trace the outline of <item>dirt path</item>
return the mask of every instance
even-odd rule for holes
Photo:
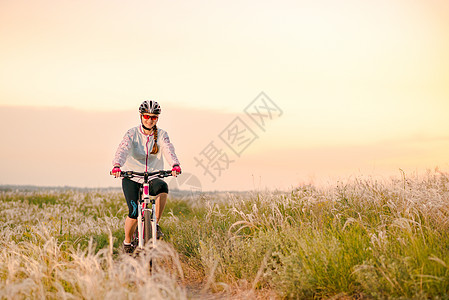
[[[224,299],[231,300],[238,300],[242,299],[247,300],[273,300],[278,299],[273,291],[263,291],[245,290],[237,288],[228,291],[218,292],[213,292],[205,289],[199,285],[187,285],[186,287],[187,295],[188,299],[215,300],[220,300]]]

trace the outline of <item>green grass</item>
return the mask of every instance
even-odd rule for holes
[[[227,290],[233,291],[251,290],[254,297],[269,290],[281,299],[340,298],[449,299],[449,180],[447,174],[438,172],[421,175],[383,181],[359,178],[347,183],[338,182],[335,187],[321,188],[306,186],[287,192],[262,192],[223,194],[211,193],[188,199],[169,199],[161,224],[165,233],[172,257],[179,257],[183,272],[187,277],[176,284],[168,283],[180,298],[184,297],[182,286],[193,282],[216,291]],[[123,284],[117,292],[121,295],[130,295],[130,288],[144,288],[145,282],[137,283],[114,274],[114,268],[124,268],[119,250],[123,237],[123,222],[127,212],[125,200],[120,192],[81,192],[5,191],[0,194],[0,245],[3,249],[0,267],[0,298],[9,296],[11,282],[27,286],[24,282],[37,274],[28,267],[27,259],[35,262],[37,270],[45,275],[40,289],[53,296],[66,293],[80,297],[86,284],[77,274],[102,277],[98,285],[99,296],[104,296],[118,278]],[[31,297],[42,295],[37,288],[30,294],[14,285],[20,296]],[[99,265],[95,270],[87,268],[89,264]],[[15,259],[10,253],[20,253]],[[112,253],[109,249],[112,240]]]
[[[224,201],[210,197],[201,208],[191,208],[185,216],[179,212],[176,218],[167,219],[166,225],[170,230],[170,240],[191,265],[199,266],[205,278],[212,275],[216,283],[223,282],[229,285],[245,285],[258,289],[274,289],[281,298],[328,298],[336,296],[386,298],[449,298],[449,238],[448,233],[449,207],[448,178],[446,174],[428,174],[423,178],[410,178],[381,183],[371,180],[361,180],[323,190],[311,187],[300,188],[289,193],[254,193],[244,197],[236,196]]]

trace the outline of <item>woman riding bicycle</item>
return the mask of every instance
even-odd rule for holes
[[[181,173],[180,163],[175,153],[174,147],[170,141],[167,132],[161,129],[156,126],[161,110],[160,106],[156,101],[151,100],[142,102],[139,108],[141,124],[128,130],[118,147],[113,162],[112,174],[116,177],[120,176],[121,171],[151,172],[164,169],[164,157],[172,166],[172,175],[176,176]],[[131,243],[131,239],[137,225],[137,204],[139,196],[139,191],[144,179],[136,178],[123,178],[122,183],[122,188],[129,210],[128,216],[125,221],[125,231],[124,250],[131,253],[133,250]],[[168,186],[166,182],[161,179],[157,178],[150,181],[150,195],[156,196],[157,236],[163,237],[159,224],[158,224],[166,204],[168,193]]]

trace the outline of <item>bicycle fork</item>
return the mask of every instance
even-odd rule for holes
[[[156,247],[157,234],[156,211],[155,199],[150,199],[149,190],[149,184],[144,182],[143,187],[142,203],[138,207],[138,214],[137,221],[138,229],[137,227],[138,233],[138,248],[143,249],[145,241],[144,239],[145,235],[144,230],[150,230],[150,228],[144,228],[144,216],[150,217],[151,229],[151,233],[153,248]],[[151,209],[148,207],[151,202]]]
[[[151,226],[151,231],[152,245],[154,249],[156,247],[157,235],[157,230],[156,211],[155,198],[153,198],[152,200],[151,198],[151,210],[150,213],[147,214],[147,216],[151,216],[151,222],[150,220]],[[146,230],[150,230],[150,228],[146,228]],[[146,208],[147,211],[149,211],[150,209]]]

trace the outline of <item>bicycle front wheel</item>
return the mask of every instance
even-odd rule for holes
[[[152,237],[152,232],[151,219],[151,215],[150,211],[146,210],[144,212],[144,244],[146,244]]]

